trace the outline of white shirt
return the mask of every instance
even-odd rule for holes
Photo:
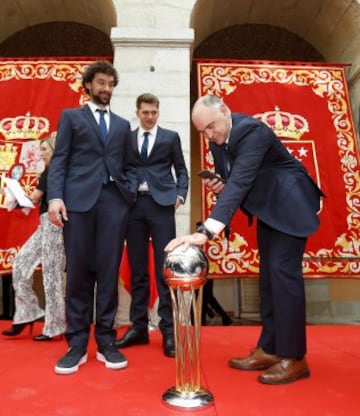
[[[157,125],[156,125],[150,130],[145,130],[140,127],[139,128],[137,137],[138,149],[141,154],[141,150],[144,139],[144,134],[146,131],[149,132],[148,141],[148,155],[149,155],[154,145],[157,132]]]
[[[146,131],[149,132],[148,139],[148,155],[149,155],[154,145],[157,132],[157,125],[156,125],[150,130],[145,130],[141,127],[139,127],[137,136],[137,140],[139,153],[141,153],[142,143],[143,145],[144,139],[144,134]],[[139,185],[138,191],[149,191],[148,183],[145,181]]]
[[[104,108],[103,109],[98,107],[96,104],[90,101],[86,103],[89,107],[94,116],[97,123],[98,125],[99,123],[100,118],[100,114],[97,110],[96,112],[97,109],[103,110],[107,110],[106,111],[104,114],[105,122],[107,127],[107,131],[109,131],[110,125],[110,113],[109,115],[110,110],[109,106],[107,106]]]

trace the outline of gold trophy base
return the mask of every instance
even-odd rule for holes
[[[202,410],[213,405],[214,399],[213,395],[207,390],[202,388],[200,391],[194,392],[179,391],[174,387],[170,387],[163,395],[163,401],[166,406],[171,408],[175,408],[192,411],[195,410]]]

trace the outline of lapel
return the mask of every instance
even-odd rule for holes
[[[139,152],[137,139],[138,133],[139,128],[136,128],[136,129],[132,131],[132,137],[131,144],[132,150],[140,159],[140,154]]]
[[[164,140],[165,136],[165,131],[159,126],[158,125],[157,132],[155,139],[154,144],[148,156],[148,158],[149,160],[154,153],[155,153],[156,147],[158,147],[160,143]]]
[[[242,135],[240,134],[239,136],[239,126],[244,122],[245,122],[248,117],[240,113],[233,113],[231,114],[232,122],[232,127],[228,143],[228,153],[230,165],[232,166],[234,160],[235,154],[235,149],[237,145],[238,141],[242,139]]]
[[[148,155],[148,159],[146,160],[149,160],[156,150],[156,147],[158,147],[160,143],[164,140],[165,136],[165,131],[159,126],[158,125],[157,133],[155,139],[154,144],[149,154]],[[136,128],[136,129],[132,131],[132,149],[135,154],[140,158],[140,156],[137,139],[139,128]]]
[[[106,146],[108,146],[114,135],[115,135],[116,127],[117,120],[115,114],[110,111],[109,112],[110,122],[110,126],[109,130],[108,135]],[[99,131],[100,133],[100,130]]]

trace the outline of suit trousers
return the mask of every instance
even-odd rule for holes
[[[114,183],[111,182],[103,186],[99,197],[95,205],[88,212],[68,212],[68,219],[64,228],[64,238],[67,261],[66,308],[67,325],[66,336],[68,342],[71,347],[76,346],[87,347],[94,303],[94,287],[96,283],[95,312],[95,336],[98,346],[110,344],[115,342],[116,332],[114,328],[114,322],[118,306],[118,286],[119,266],[121,258],[130,208],[121,195]]]
[[[262,330],[257,344],[268,353],[288,358],[302,358],[306,353],[306,322],[304,281],[302,273],[302,261],[307,239],[293,236],[275,230],[262,222],[258,220],[257,229],[257,234],[260,259],[260,311],[262,322]]]
[[[142,331],[147,331],[148,321],[148,313],[150,292],[149,288],[148,255],[148,247],[151,236],[153,246],[157,287],[159,298],[158,314],[160,318],[159,327],[163,334],[168,335],[173,334],[173,325],[171,300],[169,288],[163,275],[164,249],[168,242],[175,237],[175,223],[174,206],[162,206],[158,204],[149,196],[139,196],[132,211],[127,236],[127,242],[129,261],[131,272],[131,296],[130,319],[133,324],[133,328]]]

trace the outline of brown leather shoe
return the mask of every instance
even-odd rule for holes
[[[282,358],[279,362],[266,370],[259,375],[258,381],[262,383],[276,385],[281,384],[285,384],[290,383],[302,378],[306,378],[310,376],[310,371],[307,362],[305,358],[298,360],[290,358]]]
[[[271,354],[267,354],[261,347],[256,347],[258,348],[253,349],[248,357],[240,358],[233,358],[229,360],[229,366],[236,369],[252,371],[250,370],[261,370],[266,369],[270,367],[279,362],[280,358],[275,355]]]

